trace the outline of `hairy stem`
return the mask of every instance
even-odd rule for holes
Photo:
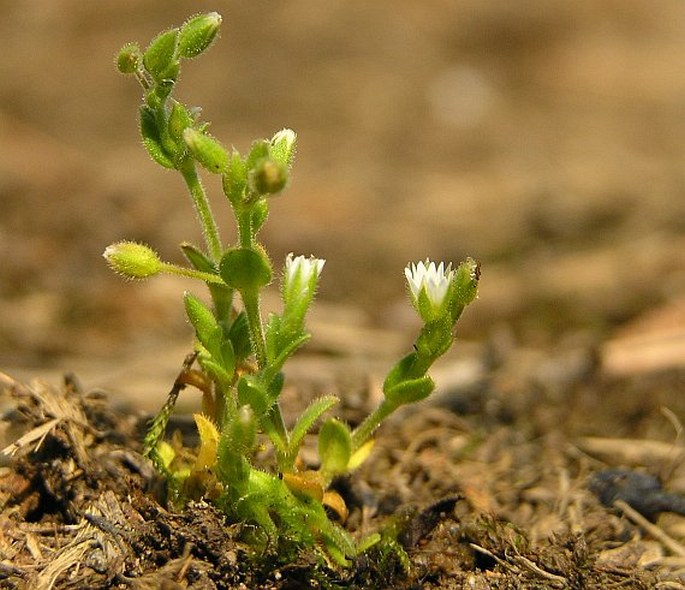
[[[375,410],[370,414],[364,420],[352,433],[352,444],[353,452],[359,449],[373,434],[380,425],[396,408],[384,399]]]
[[[210,257],[216,262],[220,260],[223,253],[223,250],[217,227],[212,213],[208,199],[199,177],[193,160],[189,158],[184,160],[179,169],[182,174],[190,192],[191,197],[202,228],[203,233]]]

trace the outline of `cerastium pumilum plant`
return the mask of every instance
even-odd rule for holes
[[[476,295],[479,272],[477,263],[469,258],[457,267],[426,261],[409,264],[405,270],[410,299],[424,324],[411,351],[391,369],[383,384],[383,398],[378,407],[355,428],[324,414],[339,401],[331,394],[314,400],[291,426],[285,424],[279,404],[285,362],[310,338],[304,319],[316,292],[325,260],[288,254],[279,280],[283,311],[262,317],[259,294],[273,281],[273,265],[257,236],[269,213],[269,200],[287,185],[296,147],[296,134],[287,128],[277,132],[271,139],[254,141],[246,156],[226,147],[210,134],[198,108],[187,106],[172,96],[183,60],[193,59],[208,49],[216,38],[222,19],[216,12],[194,16],[180,27],[161,32],[143,51],[134,43],[124,46],[116,59],[119,70],[136,78],[144,90],[139,112],[142,143],[153,160],[163,167],[179,171],[185,181],[205,238],[203,247],[181,243],[187,266],[164,262],[149,246],[125,240],[108,246],[104,255],[112,269],[130,279],[144,279],[163,272],[196,279],[208,286],[210,305],[188,291],[184,296],[185,312],[195,332],[195,353],[188,358],[166,404],[153,421],[145,439],[145,452],[168,480],[171,502],[179,506],[189,499],[203,497],[215,502],[232,521],[246,523],[253,543],[272,546],[284,552],[306,548],[323,548],[322,554],[342,565],[378,540],[378,534],[356,541],[343,527],[347,509],[341,497],[329,488],[333,478],[355,469],[370,453],[373,434],[384,419],[402,406],[426,398],[435,388],[427,369],[452,346],[456,320]],[[197,387],[203,394],[202,412],[194,416],[201,442],[195,451],[164,439],[167,423],[180,390],[188,384]],[[198,175],[198,166],[219,178],[237,226],[235,243],[227,244],[221,239],[204,188]],[[318,435],[319,466],[315,468],[303,466],[297,455],[304,438],[320,420]],[[274,465],[269,469],[255,466],[254,455],[266,440],[273,446]]]

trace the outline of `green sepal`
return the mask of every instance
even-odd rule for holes
[[[455,275],[452,281],[450,296],[450,312],[453,322],[456,322],[465,307],[469,304],[477,297],[478,285],[480,278],[480,263],[469,257],[459,265],[455,272]]]
[[[327,411],[340,401],[336,396],[329,395],[318,398],[309,404],[299,417],[293,427],[290,434],[288,454],[294,459],[301,443],[305,436],[323,413]]]
[[[219,141],[203,132],[191,127],[187,127],[183,132],[183,139],[196,161],[207,170],[212,173],[218,174],[223,172],[227,166],[229,161],[228,153]]]
[[[179,35],[178,44],[178,54],[184,58],[195,58],[209,48],[217,36],[222,20],[221,16],[216,11],[211,13],[199,14],[192,17],[182,25]]]
[[[237,150],[233,149],[227,166],[222,177],[222,184],[224,193],[234,207],[239,207],[242,203],[247,182],[247,168],[240,154]]]
[[[220,275],[227,285],[242,292],[254,293],[271,282],[272,274],[271,266],[265,253],[254,248],[231,248],[223,256],[220,263]]]
[[[245,161],[246,169],[249,171],[253,169],[259,161],[270,156],[270,142],[262,139],[263,140],[257,140],[252,143],[250,151]]]
[[[349,427],[344,423],[334,418],[330,418],[322,426],[319,432],[318,439],[318,448],[321,465],[321,471],[326,478],[345,472],[349,463],[353,448],[351,433]]]
[[[290,168],[295,157],[297,136],[294,131],[287,129],[282,129],[273,136],[270,142],[270,156],[281,162],[289,168]]]
[[[180,32],[175,28],[166,31],[155,37],[143,54],[143,62],[146,69],[157,83],[175,81],[178,75],[179,69],[179,63],[177,55],[178,37]]]
[[[194,120],[184,105],[174,100],[169,117],[168,124],[168,130],[170,135],[175,141],[175,143],[185,146],[183,138],[183,132],[194,124]]]
[[[174,162],[162,145],[158,126],[155,114],[152,108],[147,105],[140,106],[140,130],[143,144],[151,158],[160,165],[166,168],[172,169],[176,167]]]
[[[269,215],[269,208],[266,199],[259,199],[251,205],[250,210],[251,227],[254,235],[259,231]]]

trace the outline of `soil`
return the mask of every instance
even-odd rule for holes
[[[275,201],[263,237],[275,261],[293,251],[327,258],[321,291],[311,319],[312,343],[288,368],[283,407],[290,421],[315,394],[339,394],[342,416],[354,425],[377,401],[384,372],[410,345],[417,322],[404,296],[402,269],[408,260],[479,258],[483,271],[480,296],[460,321],[456,348],[435,366],[436,395],[383,425],[371,457],[352,477],[335,483],[351,510],[346,526],[357,535],[378,529],[396,538],[409,557],[408,568],[395,553],[363,555],[348,571],[330,567],[310,554],[284,566],[269,552],[254,556],[240,540],[241,531],[203,501],[176,513],[165,506],[163,484],[140,453],[145,424],[162,403],[191,344],[179,297],[189,285],[181,279],[125,284],[109,272],[99,255],[109,243],[125,237],[150,243],[167,259],[180,263],[179,240],[200,241],[179,179],[154,167],[139,145],[135,116],[140,91],[111,68],[113,54],[128,40],[144,41],[198,10],[195,1],[54,2],[1,2],[0,105],[0,260],[0,449],[0,588],[660,588],[685,588],[685,452],[682,423],[685,412],[685,121],[682,117],[685,7],[679,0],[652,5],[636,0],[551,4],[546,0],[495,3],[398,0],[390,2],[221,2],[223,36],[207,56],[185,65],[179,89],[182,100],[201,105],[215,135],[241,149],[287,124],[300,134],[296,174],[286,194]],[[174,424],[192,442],[189,414],[199,408],[199,397],[190,390],[181,396]],[[226,236],[225,202],[213,201]]]

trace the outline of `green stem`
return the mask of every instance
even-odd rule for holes
[[[238,234],[240,247],[249,248],[253,246],[254,237],[253,235],[251,218],[249,210],[239,212],[236,216],[238,227]]]
[[[223,285],[225,286],[225,282],[217,275],[210,273],[203,272],[169,263],[161,263],[160,271],[164,273],[196,279],[214,284]]]
[[[214,262],[218,262],[221,258],[223,251],[218,231],[210,206],[208,199],[196,170],[194,162],[191,158],[186,158],[182,163],[179,169],[182,174],[190,192],[193,203],[201,224],[203,233],[210,256]]]
[[[380,404],[352,433],[352,443],[353,453],[361,447],[373,434],[380,425],[396,408],[388,403],[387,400],[383,400]]]
[[[241,292],[252,342],[258,367],[262,369],[266,366],[267,362],[266,344],[261,317],[259,293],[253,293]]]

